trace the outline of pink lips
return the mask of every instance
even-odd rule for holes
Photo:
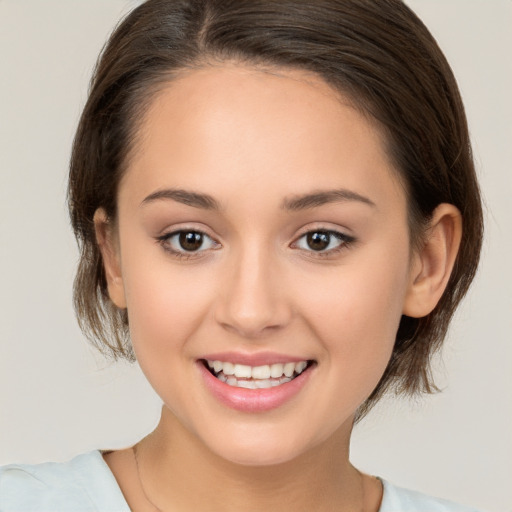
[[[255,413],[269,411],[283,405],[297,395],[307,382],[311,374],[311,368],[307,368],[299,375],[289,382],[278,386],[264,389],[248,389],[229,385],[216,378],[206,367],[203,360],[198,360],[197,365],[207,388],[217,400],[228,407],[242,412]],[[273,354],[262,354],[247,356],[240,354],[210,354],[203,359],[229,361],[235,363],[256,366],[275,363],[299,362],[305,359]]]

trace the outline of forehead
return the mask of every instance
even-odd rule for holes
[[[139,130],[137,144],[119,190],[140,196],[164,187],[175,187],[213,191],[221,201],[232,193],[239,195],[242,189],[250,195],[257,193],[274,194],[279,201],[283,195],[300,194],[314,189],[347,188],[356,192],[363,187],[366,196],[388,190],[400,195],[397,176],[384,150],[383,139],[379,130],[344,97],[314,74],[295,70],[265,70],[239,65],[224,65],[187,71],[161,88],[152,101]]]

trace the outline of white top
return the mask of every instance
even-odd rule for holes
[[[78,456],[65,463],[48,463],[33,465],[18,465],[14,464],[0,467],[0,512],[131,512],[114,477],[99,451],[92,451]],[[383,498],[379,512],[477,512],[476,510],[416,492],[397,487],[382,479],[384,489]]]

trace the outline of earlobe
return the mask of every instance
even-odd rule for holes
[[[113,303],[119,308],[126,309],[126,302],[120,262],[118,242],[112,226],[104,209],[100,208],[94,214],[94,223],[97,242],[102,256],[103,263],[107,284],[109,296]]]
[[[454,205],[443,203],[434,210],[422,247],[413,256],[409,286],[404,305],[403,314],[411,317],[418,318],[426,316],[434,309],[444,292],[453,269],[460,244],[462,233],[462,217],[460,212]]]

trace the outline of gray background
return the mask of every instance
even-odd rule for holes
[[[0,0],[0,463],[63,460],[85,450],[128,446],[153,428],[159,416],[159,401],[134,365],[119,364],[111,366],[88,347],[76,325],[71,305],[71,284],[77,255],[65,209],[65,186],[70,146],[93,63],[113,25],[137,2],[115,0]],[[510,267],[512,248],[512,151],[512,59],[512,2],[508,0],[409,0],[409,4],[417,11],[441,44],[454,69],[466,103],[478,169],[487,206],[487,232],[481,271],[452,328],[436,373],[445,392],[414,403],[386,400],[355,430],[352,459],[364,469],[399,484],[496,512],[512,511],[512,364],[512,281]]]

